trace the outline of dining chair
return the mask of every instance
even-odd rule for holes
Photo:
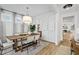
[[[36,44],[40,43],[40,35],[35,35],[34,38],[34,42],[38,43]]]
[[[29,47],[32,46],[34,45],[32,45],[34,40],[34,36],[29,36],[26,38],[24,38],[23,42],[22,40],[22,45],[25,45],[27,49],[27,53],[28,53]]]
[[[34,36],[29,36],[26,38],[24,38],[26,39],[22,42],[26,44],[31,42],[34,41]]]
[[[75,53],[73,54],[79,55],[79,42],[77,42],[73,39],[72,41],[71,39],[71,55],[72,53],[73,52]]]
[[[6,54],[12,51],[13,49],[13,45],[14,43],[7,38],[6,37],[2,39],[0,39],[0,55]]]

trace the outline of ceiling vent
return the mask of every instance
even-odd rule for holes
[[[68,9],[72,7],[74,5],[72,4],[67,4],[63,6],[64,9]]]

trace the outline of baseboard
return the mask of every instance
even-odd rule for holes
[[[46,40],[40,40],[42,41],[50,43],[55,44],[54,42],[50,42]]]

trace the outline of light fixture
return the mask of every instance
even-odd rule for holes
[[[25,8],[27,9],[27,13],[24,17],[23,15],[23,22],[27,24],[31,24],[32,22],[32,17],[28,15],[30,14],[28,12],[29,7]]]
[[[0,7],[0,14],[1,12],[2,14],[4,9]]]
[[[72,4],[65,4],[67,5],[63,6],[63,8],[68,10],[69,9],[74,5]]]

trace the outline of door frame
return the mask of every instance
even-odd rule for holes
[[[77,17],[76,19],[77,13],[76,12],[72,13],[66,13],[65,15],[65,13],[61,15],[62,23],[61,27],[63,24],[63,18],[66,17],[73,16],[74,18],[74,38],[76,38],[76,21]],[[63,28],[61,29],[62,35],[62,41],[63,39]]]

